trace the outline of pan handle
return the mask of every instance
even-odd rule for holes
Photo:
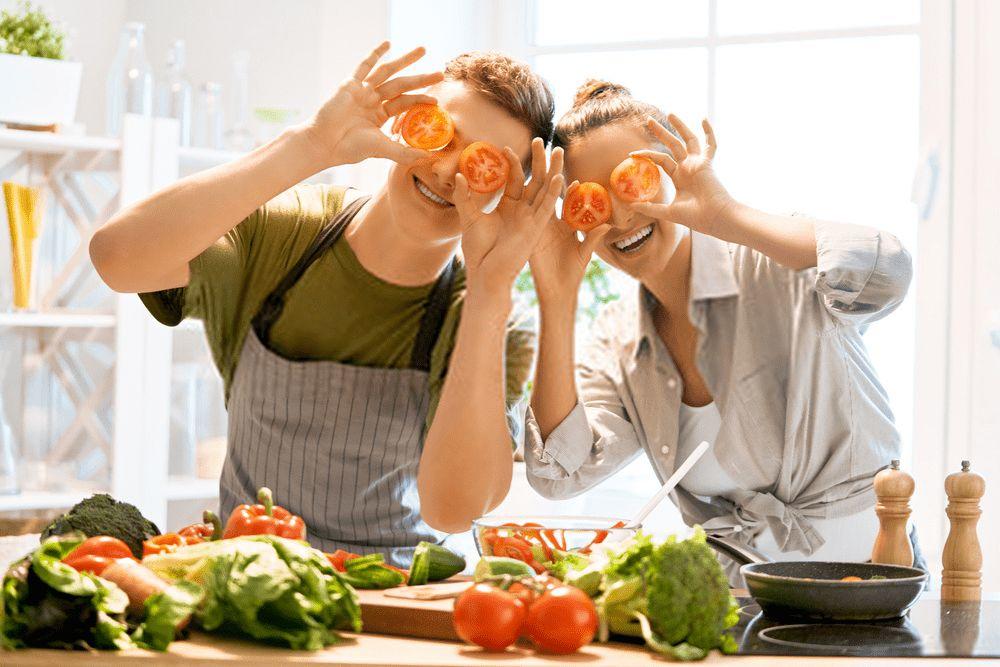
[[[706,540],[709,545],[718,552],[731,558],[741,565],[756,563],[764,563],[769,562],[769,559],[759,552],[748,546],[739,543],[729,538],[718,534],[708,533],[706,536]]]

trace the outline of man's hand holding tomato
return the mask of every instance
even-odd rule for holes
[[[554,151],[551,165],[546,164],[544,145],[541,139],[535,138],[532,143],[532,178],[527,184],[520,162],[513,150],[505,148],[503,153],[509,165],[506,187],[496,208],[488,213],[483,213],[484,197],[473,192],[468,179],[462,172],[455,176],[455,202],[462,226],[462,248],[466,266],[470,294],[487,294],[496,299],[509,303],[511,286],[538,242],[553,214],[555,204],[563,185],[561,148]]]
[[[423,46],[375,67],[389,49],[389,42],[383,42],[357,67],[352,77],[345,79],[304,128],[319,171],[331,166],[357,163],[369,158],[386,158],[405,165],[427,156],[427,152],[394,141],[382,131],[382,126],[391,118],[403,113],[417,104],[435,104],[436,100],[428,95],[410,93],[444,80],[442,72],[402,76],[394,76],[421,58],[425,52]]]

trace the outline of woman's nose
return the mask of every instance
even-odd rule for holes
[[[625,201],[611,194],[612,204],[612,210],[611,221],[612,227],[624,229],[628,229],[631,225],[635,213],[630,202]]]

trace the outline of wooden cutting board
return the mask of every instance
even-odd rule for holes
[[[451,581],[425,586],[391,589],[387,591],[375,590],[357,590],[360,602],[364,632],[409,637],[455,641],[460,641],[453,628],[452,617],[454,598],[463,590],[472,584],[468,581]],[[416,594],[440,594],[436,599],[409,599],[396,596],[409,593]]]

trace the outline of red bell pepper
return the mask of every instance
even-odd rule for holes
[[[95,536],[85,540],[62,559],[63,562],[79,571],[100,575],[108,565],[120,558],[126,558],[135,560],[129,547],[121,540],[108,536]]]
[[[301,517],[293,515],[285,509],[274,505],[271,491],[264,486],[258,492],[258,505],[243,504],[236,507],[230,515],[223,535],[225,539],[246,535],[269,534],[303,541],[306,537],[306,526]]]
[[[203,519],[204,523],[194,523],[179,530],[178,534],[188,540],[188,544],[191,544],[204,541],[214,541],[222,538],[222,526],[219,517],[213,512],[209,510],[205,510],[203,514]],[[197,541],[190,541],[196,537]]]

